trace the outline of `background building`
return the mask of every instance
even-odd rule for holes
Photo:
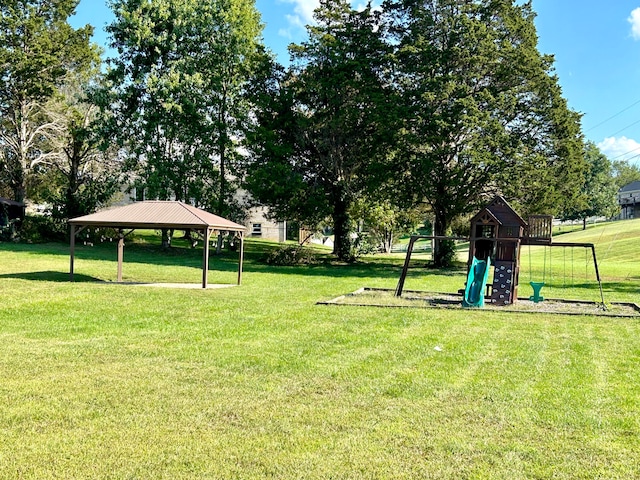
[[[634,181],[621,188],[618,193],[618,202],[621,208],[620,218],[623,219],[640,218],[640,181]]]

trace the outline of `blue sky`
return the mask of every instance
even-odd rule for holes
[[[625,159],[640,165],[640,0],[532,0],[537,16],[536,21],[540,52],[555,55],[555,69],[570,107],[583,114],[583,131],[587,139],[596,143],[612,160]],[[289,43],[302,41],[305,33],[304,26],[312,20],[313,9],[318,5],[318,0],[255,0],[265,24],[264,37],[265,43],[285,64],[288,58],[286,47]],[[103,27],[112,21],[113,17],[104,0],[81,0],[72,22],[76,27],[88,23],[95,27],[94,41],[104,47],[107,42]]]

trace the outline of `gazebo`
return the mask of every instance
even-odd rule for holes
[[[74,280],[75,236],[88,227],[100,227],[113,228],[118,231],[118,238],[117,257],[118,261],[117,274],[117,281],[122,283],[122,271],[124,244],[124,238],[136,229],[159,229],[194,230],[202,232],[204,239],[202,288],[207,288],[208,282],[209,250],[209,241],[213,231],[239,232],[240,238],[238,275],[237,285],[241,283],[242,275],[244,248],[244,237],[245,227],[231,221],[179,201],[143,201],[75,218],[70,220],[70,281]],[[126,235],[124,230],[130,230]]]
[[[15,201],[2,197],[0,197],[0,227],[5,226],[12,220],[20,220],[24,219],[25,215],[25,211],[26,205],[23,203]]]

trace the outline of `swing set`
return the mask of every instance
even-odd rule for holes
[[[599,286],[602,307],[606,309],[605,305],[602,286],[594,244],[590,243],[560,242],[554,242],[544,246],[543,268],[542,281],[533,281],[532,276],[533,269],[531,261],[532,257],[531,250],[531,243],[529,243],[529,283],[533,290],[533,294],[528,298],[535,303],[539,303],[545,299],[540,294],[541,289],[546,285],[547,269],[547,251],[549,248],[549,275],[551,278],[552,272],[552,257],[550,247],[563,247],[563,287],[567,287],[566,280],[567,276],[566,265],[567,265],[566,252],[568,247],[571,252],[570,267],[571,265],[571,286],[574,285],[575,272],[574,267],[575,266],[574,255],[575,248],[583,248],[585,252],[585,279],[588,275],[588,264],[589,262],[588,253],[591,249],[596,278]]]
[[[401,296],[409,266],[414,243],[419,239],[442,240],[463,240],[469,242],[469,255],[467,265],[467,280],[462,305],[466,307],[482,307],[485,303],[485,296],[489,297],[489,302],[496,306],[506,306],[517,302],[520,266],[520,252],[523,245],[544,247],[544,264],[542,281],[532,281],[531,255],[529,255],[530,283],[534,294],[528,298],[537,304],[545,299],[540,293],[546,282],[547,249],[554,247],[564,247],[566,267],[566,249],[570,247],[572,254],[571,268],[573,273],[573,252],[575,248],[584,248],[586,253],[591,250],[602,303],[601,307],[606,310],[594,243],[553,242],[552,237],[553,216],[547,215],[533,215],[529,217],[528,222],[522,219],[501,196],[497,196],[484,208],[471,219],[471,238],[432,236],[412,236],[409,243],[402,273],[395,292],[395,296]],[[489,269],[493,265],[494,274],[492,283],[488,283]],[[549,254],[549,269],[551,273],[551,254]]]

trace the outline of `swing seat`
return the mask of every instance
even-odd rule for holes
[[[529,297],[529,300],[533,301],[535,304],[544,300],[544,297],[540,296],[540,291],[545,284],[544,282],[529,282],[533,289],[534,293],[533,295]]]

